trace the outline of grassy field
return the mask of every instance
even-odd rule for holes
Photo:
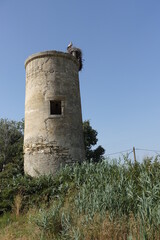
[[[123,162],[109,159],[97,164],[89,163],[84,163],[81,165],[67,166],[59,171],[55,177],[49,176],[44,176],[37,179],[33,179],[21,175],[17,175],[7,180],[0,176],[2,186],[0,194],[0,209],[2,213],[0,219],[0,240],[6,240],[23,239],[21,240],[39,239],[72,240],[70,239],[81,240],[93,240],[124,239],[128,240],[135,239],[156,240],[160,239],[160,163],[158,157],[151,161],[151,159],[146,159],[141,163],[133,164],[128,158],[124,157]]]

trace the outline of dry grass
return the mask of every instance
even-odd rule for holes
[[[140,234],[140,227],[139,220],[135,219],[133,215],[130,215],[129,219],[123,218],[120,219],[118,218],[113,221],[109,220],[109,215],[106,214],[106,216],[102,221],[101,216],[97,214],[92,220],[88,222],[88,223],[84,221],[84,216],[82,215],[77,218],[75,217],[72,223],[72,229],[68,233],[68,238],[63,238],[72,240],[76,239],[81,240],[129,240],[127,239],[136,240],[140,240],[144,238]],[[40,230],[31,220],[30,222],[30,217],[34,217],[38,210],[30,210],[26,215],[22,215],[16,216],[15,220],[3,229],[1,229],[0,234],[0,240],[41,240],[39,239],[48,240],[53,240],[60,239],[53,234],[46,233],[41,239],[42,234],[42,230]],[[148,239],[153,240],[159,240],[160,238],[158,234]],[[80,232],[79,238],[75,238],[75,229],[79,229],[79,234]]]
[[[32,223],[29,222],[29,217],[31,213],[31,211],[25,215],[19,215],[21,214],[16,215],[16,219],[14,215],[12,216],[13,220],[5,227],[2,229],[0,229],[0,240],[36,240],[40,239],[41,232],[40,231],[37,226],[36,226]]]
[[[102,221],[99,215],[97,215],[87,224],[83,225],[83,216],[81,216],[78,220],[74,222],[75,226],[73,226],[73,229],[79,229],[80,235],[81,235],[79,239],[80,240],[129,240],[127,239],[135,240],[139,240],[143,239],[143,237],[140,233],[140,222],[134,218],[132,214],[131,214],[129,219],[124,218],[118,219],[118,218],[113,220],[115,221],[110,221],[109,219],[109,215],[106,215],[106,216]],[[160,237],[158,231],[154,236],[150,236],[149,240],[160,240]],[[70,231],[70,239],[75,239],[74,236],[74,231]]]
[[[82,235],[85,236],[85,240],[118,240],[127,240],[128,234],[128,227],[124,218],[123,224],[120,220],[118,222],[118,218],[116,221],[110,221],[108,216],[106,215],[105,219],[103,221],[97,214],[89,224],[88,224],[84,227],[81,221],[77,222],[77,224],[76,228],[79,228],[80,232],[84,234]]]
[[[15,198],[14,197],[14,202],[13,209],[12,207],[14,214],[15,212],[15,214],[17,218],[20,214],[21,209],[22,205],[22,202],[23,198],[21,194],[17,194]]]

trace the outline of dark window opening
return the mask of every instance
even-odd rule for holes
[[[61,115],[61,101],[50,101],[50,114],[53,115]]]

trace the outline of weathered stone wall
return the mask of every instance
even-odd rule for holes
[[[54,174],[58,169],[61,164],[72,163],[77,161],[82,162],[85,157],[82,124],[81,106],[79,84],[78,70],[79,68],[77,60],[72,55],[65,53],[52,51],[35,54],[27,59],[25,64],[26,70],[26,87],[25,110],[25,121],[24,144],[24,169],[27,174],[34,176],[51,173]],[[61,115],[50,115],[50,102],[55,100],[61,101],[61,108],[62,112]]]

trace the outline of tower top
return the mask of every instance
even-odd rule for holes
[[[79,66],[79,61],[76,60],[78,60],[74,55],[67,53],[59,51],[52,50],[50,51],[46,51],[33,54],[28,57],[25,62],[25,69],[27,65],[30,61],[31,61],[38,58],[49,57],[51,56],[56,57],[67,58],[73,61]]]

